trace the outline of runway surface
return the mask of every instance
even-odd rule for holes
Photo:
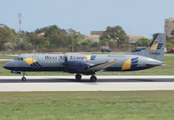
[[[0,76],[0,91],[125,91],[146,90],[174,90],[174,76],[97,76],[98,79],[97,82],[90,82],[90,76],[83,76],[82,80],[80,81],[75,80],[74,76],[26,76],[27,80],[28,81],[23,81],[21,80],[21,76]]]
[[[10,61],[14,59],[12,59],[0,59],[0,61]]]

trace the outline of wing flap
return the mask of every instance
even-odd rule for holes
[[[86,70],[99,71],[104,69],[118,62],[119,61],[113,60],[110,61],[98,64],[93,65],[86,67],[83,68]]]

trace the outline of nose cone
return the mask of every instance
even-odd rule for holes
[[[9,69],[13,66],[11,66],[11,62],[6,63],[3,67],[3,68],[8,69]]]

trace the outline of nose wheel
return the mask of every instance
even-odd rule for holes
[[[96,82],[97,81],[97,77],[93,75],[92,75],[90,79],[92,83],[93,82]]]
[[[78,74],[75,76],[76,80],[81,80],[81,76],[82,75]]]
[[[25,72],[23,72],[23,74],[22,81],[26,81],[26,77],[23,76],[25,76]]]
[[[26,81],[26,77],[22,77],[22,81]]]

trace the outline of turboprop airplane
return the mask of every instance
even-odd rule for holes
[[[87,75],[91,75],[90,81],[94,82],[98,79],[97,78],[94,73],[101,71],[134,71],[146,69],[151,68],[156,66],[160,66],[165,63],[163,62],[164,56],[165,41],[166,35],[163,33],[158,33],[154,38],[149,47],[145,50],[141,52],[136,52],[128,54],[118,55],[107,54],[105,55],[97,55],[75,54],[26,54],[20,55],[16,57],[11,61],[5,64],[3,67],[7,69],[11,70],[11,73],[19,73],[23,72],[23,76],[21,80],[26,81],[25,72],[31,71],[29,72],[40,71],[62,71],[70,73],[76,73],[75,79],[80,80],[81,80],[81,74]]]

